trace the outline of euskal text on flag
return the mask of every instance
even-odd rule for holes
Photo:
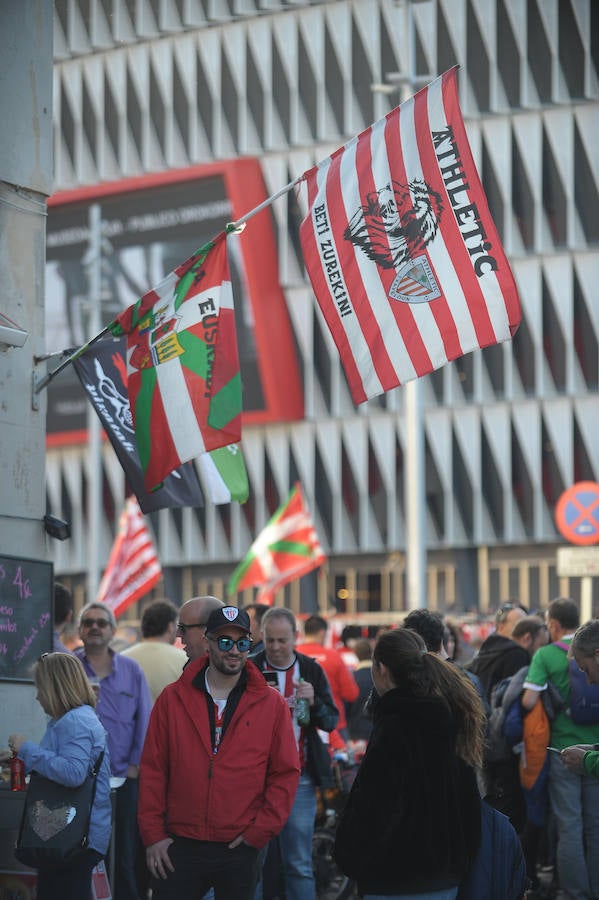
[[[241,388],[232,292],[226,249],[226,237],[224,231],[169,275],[155,288],[119,316],[111,325],[112,334],[127,334],[127,364],[129,400],[135,426],[136,442],[146,486],[150,490],[160,484],[167,475],[184,462],[216,448],[238,442],[241,436]]]

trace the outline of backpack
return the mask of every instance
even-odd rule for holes
[[[503,679],[494,686],[491,693],[490,713],[488,717],[485,752],[485,764],[506,761],[522,751],[522,744],[524,737],[524,719],[526,714],[521,705],[521,697],[529,666],[525,666],[513,675]],[[550,681],[541,695],[541,701],[550,723],[563,707],[563,700],[555,687]]]
[[[477,856],[471,869],[458,888],[457,900],[521,900],[528,885],[525,861],[520,841],[508,818],[483,800],[481,804],[481,843]]]
[[[581,671],[574,659],[569,659],[569,671],[570,691],[568,707],[566,711],[573,723],[581,725],[599,724],[599,685],[588,685],[585,673]],[[554,644],[568,653],[570,648],[568,644],[559,641]]]
[[[524,667],[516,673],[499,681],[492,689],[490,699],[490,711],[488,715],[485,752],[485,764],[506,761],[514,757],[514,753],[518,753],[523,734],[523,713],[520,702],[520,697],[528,667]]]

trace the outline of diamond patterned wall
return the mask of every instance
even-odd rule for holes
[[[599,210],[599,5],[591,0],[467,0],[296,2],[285,0],[55,0],[54,140],[56,190],[242,155],[260,156],[268,190],[272,194],[399,102],[398,73],[408,74],[414,84],[459,63],[461,104],[473,150],[495,220],[516,275],[525,315],[514,342],[472,354],[424,380],[427,523],[430,567],[448,551],[500,556],[505,550],[522,561],[541,551],[543,565],[551,566],[558,537],[551,512],[560,493],[575,480],[599,480],[599,303],[597,299]],[[354,408],[333,346],[302,268],[297,226],[303,211],[291,193],[273,203],[280,271],[304,373],[305,421],[295,424],[246,429],[243,440],[253,494],[248,505],[161,513],[153,520],[163,564],[183,573],[183,584],[190,588],[201,565],[212,585],[232,568],[297,477],[301,478],[333,571],[363,564],[378,570],[404,552],[403,465],[406,440],[402,389]],[[58,572],[75,575],[85,569],[85,454],[81,448],[48,451],[49,508],[74,522],[72,541],[53,547]],[[122,500],[123,477],[110,449],[104,451],[106,518],[101,536],[102,558],[107,556]],[[510,588],[509,575],[500,574],[497,592]],[[545,571],[537,589],[546,591],[551,580]]]

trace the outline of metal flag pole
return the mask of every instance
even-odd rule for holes
[[[102,529],[102,469],[101,446],[101,427],[100,420],[91,404],[87,404],[88,460],[88,526],[87,543],[88,552],[87,565],[87,599],[89,603],[97,597],[100,574],[100,557]],[[93,204],[89,210],[89,220],[90,242],[87,256],[88,280],[88,327],[91,334],[96,334],[101,326],[101,248],[102,234],[101,211],[99,204]]]
[[[71,353],[53,370],[42,377],[34,378],[33,394],[37,394],[49,385],[56,376],[82,355],[95,343],[111,332],[109,325],[100,330],[83,345]],[[227,234],[239,233],[243,231],[246,222],[293,188],[297,184],[303,179],[302,175],[279,190],[256,207],[245,214],[236,221],[227,224],[225,230]],[[95,264],[96,257],[98,270],[97,276],[98,282],[98,294],[97,305],[99,301],[99,289],[101,257],[101,223],[98,223],[98,241],[97,252],[91,248],[95,243],[92,235],[90,242],[90,252],[95,257],[90,256],[92,269]],[[35,358],[36,363],[44,361],[59,354],[49,354]],[[100,329],[99,318],[99,304],[97,321],[90,318],[90,328],[92,321],[96,321],[96,327]],[[90,209],[90,229],[92,216],[93,205]],[[89,301],[93,305],[93,299]]]
[[[404,387],[405,395],[406,450],[405,465],[406,551],[406,590],[407,608],[412,609],[425,608],[427,604],[426,533],[425,451],[422,388],[421,380],[417,378],[406,383]],[[400,90],[400,102],[408,100],[419,86],[430,80],[430,76],[417,76],[415,72],[415,42],[413,12],[410,3],[405,2],[398,12],[404,16],[403,32],[406,45],[407,75],[387,76]]]
[[[34,384],[33,393],[37,394],[49,385],[53,379],[69,365],[82,355],[96,342],[111,332],[108,325],[82,346],[70,354],[53,370],[41,378],[35,379]],[[35,362],[37,363],[61,354],[53,353],[35,357]]]

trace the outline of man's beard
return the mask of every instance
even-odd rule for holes
[[[232,660],[230,665],[225,664],[221,658],[216,659],[211,657],[210,660],[210,666],[212,667],[222,674],[227,675],[231,675],[238,674],[243,668],[245,664],[245,659],[241,658]],[[238,663],[237,668],[233,668],[233,661]]]

